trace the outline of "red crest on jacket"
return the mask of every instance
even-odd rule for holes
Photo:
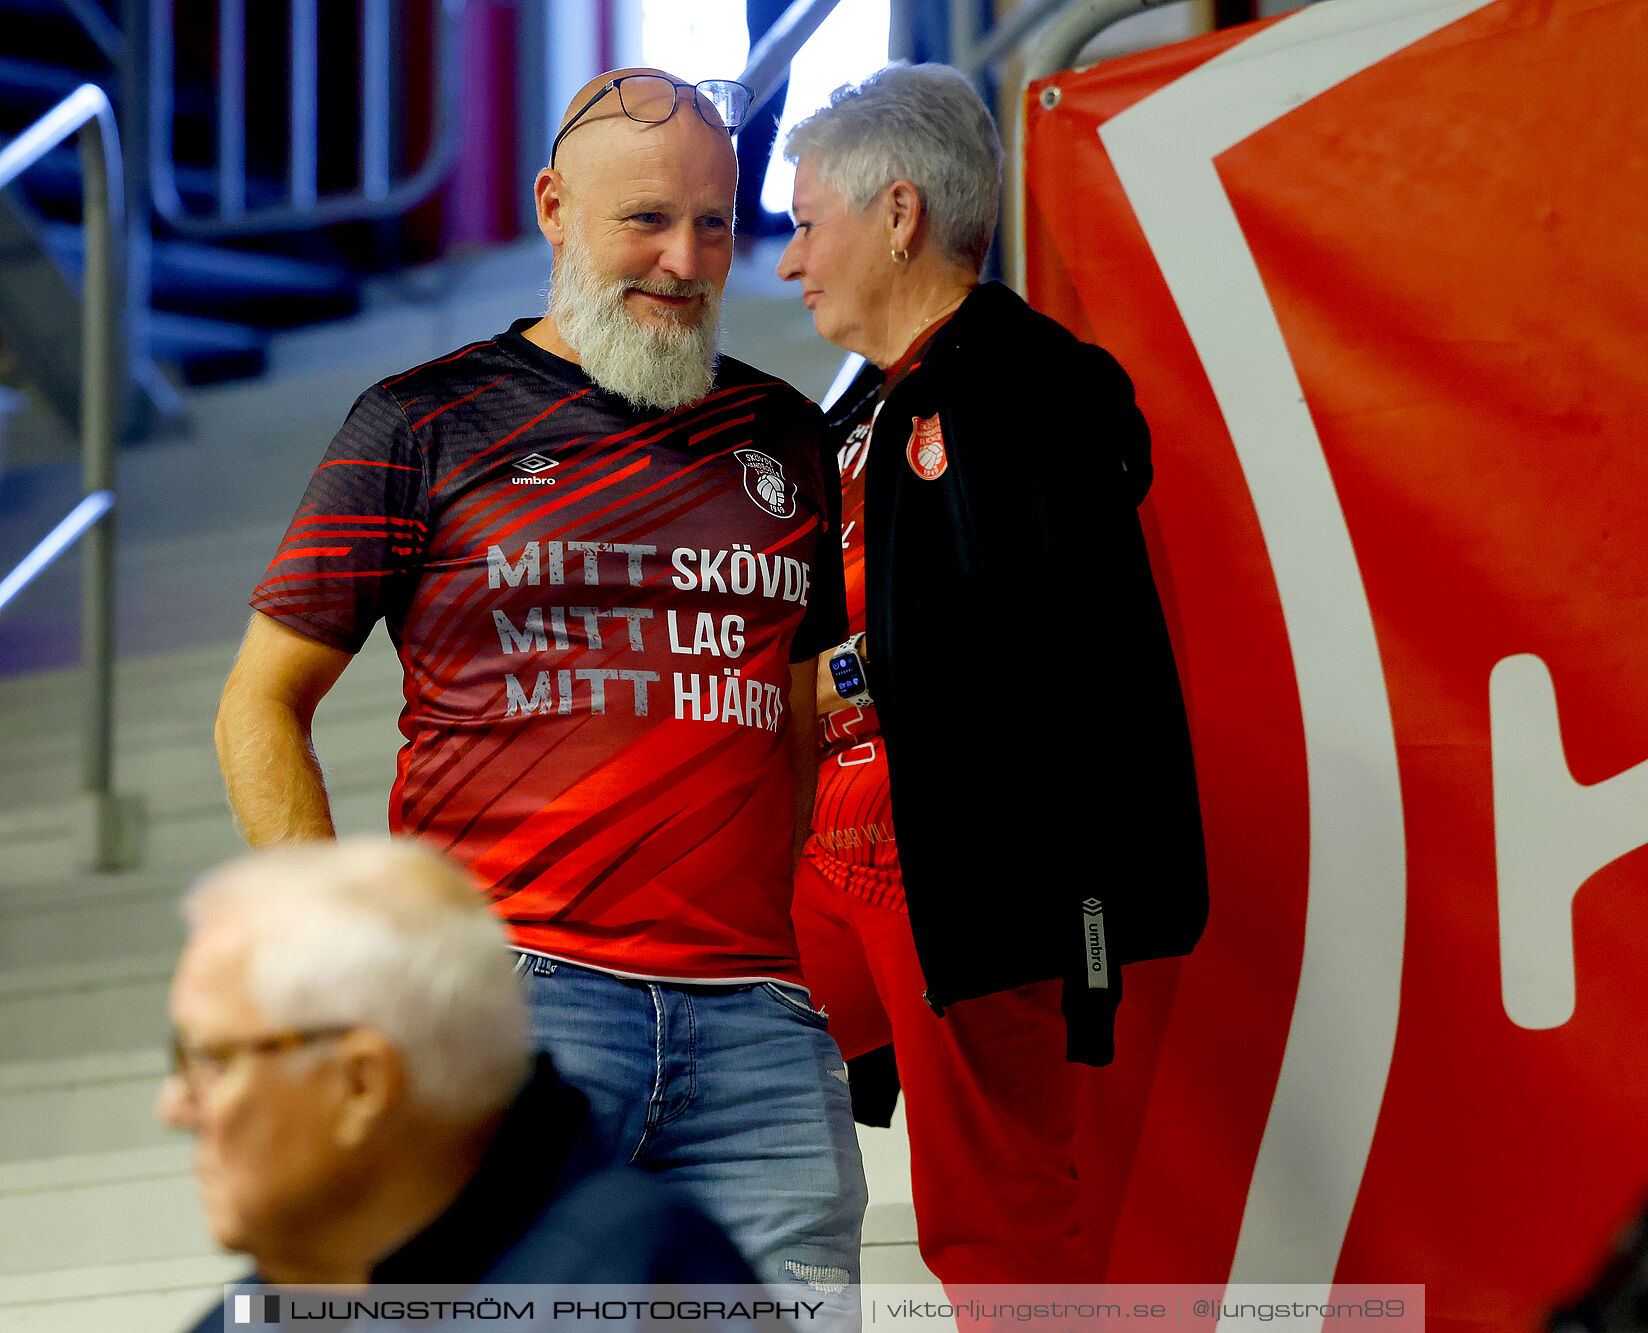
[[[906,457],[915,473],[924,480],[934,481],[947,470],[948,459],[937,413],[928,418],[912,417],[912,434],[906,448]]]

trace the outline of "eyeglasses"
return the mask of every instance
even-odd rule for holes
[[[606,82],[567,122],[552,143],[550,165],[553,169],[558,145],[595,104],[610,91],[617,90],[621,107],[627,117],[640,123],[657,124],[667,122],[677,110],[680,89],[692,90],[694,107],[702,119],[714,128],[724,128],[730,133],[740,127],[754,94],[748,86],[734,80],[707,80],[694,84],[681,84],[657,75],[624,75]]]
[[[205,1083],[221,1075],[231,1062],[241,1054],[268,1055],[301,1048],[317,1042],[342,1036],[354,1030],[356,1025],[333,1025],[321,1027],[305,1028],[215,1042],[185,1043],[180,1033],[174,1032],[171,1039],[171,1071],[192,1095],[197,1094]]]

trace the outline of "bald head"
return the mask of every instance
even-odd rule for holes
[[[579,90],[569,102],[562,117],[552,158],[555,166],[576,173],[582,165],[598,160],[615,146],[617,135],[646,136],[659,134],[662,126],[677,121],[696,122],[715,136],[697,136],[707,152],[734,159],[730,137],[713,102],[677,76],[654,67],[627,67],[598,75]]]

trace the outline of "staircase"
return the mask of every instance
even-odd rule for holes
[[[177,413],[176,394],[155,369],[156,362],[183,384],[209,383],[261,373],[273,331],[350,314],[359,308],[361,291],[358,270],[324,231],[209,242],[178,237],[151,216],[137,160],[143,149],[140,123],[122,103],[127,40],[103,0],[0,0],[0,142],[17,134],[83,82],[98,83],[113,99],[126,142],[128,203],[134,234],[133,372],[140,393],[127,426],[133,434]],[[81,187],[78,158],[72,142],[52,151],[0,196],[0,340],[57,414],[70,424],[78,419],[78,320],[74,316],[82,258],[79,226]],[[215,178],[202,164],[215,134],[216,99],[203,81],[180,67],[175,97],[178,188],[188,206],[203,207],[215,197]],[[250,205],[274,196],[277,186],[267,173],[246,181]]]
[[[175,907],[181,892],[202,870],[242,849],[224,804],[211,747],[209,719],[235,646],[231,642],[125,661],[119,671],[122,724],[116,769],[119,786],[148,800],[151,820],[143,868],[121,876],[74,873],[77,850],[47,824],[0,815],[0,1327],[67,1333],[180,1329],[211,1300],[211,1288],[245,1269],[240,1261],[219,1254],[203,1231],[189,1168],[189,1146],[157,1125],[151,1110],[165,1069],[166,990],[183,930]],[[339,829],[355,832],[383,830],[386,789],[397,743],[398,663],[379,635],[329,696],[316,736],[329,763]],[[47,790],[73,791],[76,755],[63,742],[76,725],[72,671],[58,670],[0,680],[0,716],[6,720],[0,811],[15,812]]]

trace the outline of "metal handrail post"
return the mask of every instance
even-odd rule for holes
[[[975,81],[984,70],[1011,53],[1028,34],[1067,4],[1071,0],[1022,0],[962,58],[953,59],[952,63]]]
[[[740,80],[752,89],[753,97],[745,117],[753,116],[773,95],[789,75],[789,66],[794,56],[834,9],[839,0],[794,0],[751,51]]]
[[[123,329],[130,364],[128,384],[133,370],[162,417],[182,418],[182,400],[153,362],[152,290],[153,286],[153,211],[148,202],[147,146],[154,127],[150,104],[148,54],[148,0],[120,0],[117,6],[123,37],[117,64],[120,113],[120,176],[124,202],[123,211],[125,282],[122,293]],[[127,386],[123,385],[119,426],[127,425],[126,406]]]
[[[77,137],[84,176],[84,269],[82,303],[82,475],[87,494],[113,490],[117,393],[124,384],[124,343],[121,333],[125,207],[119,141],[112,106],[102,88],[85,83],[0,151],[0,187],[72,135]],[[112,507],[85,532],[82,589],[81,641],[87,692],[83,785],[91,813],[91,860],[95,869],[110,870],[118,867],[126,843],[122,806],[113,793],[113,643],[114,527]]]
[[[948,19],[948,63],[968,73],[972,67],[973,55],[978,40],[977,0],[950,0]]]
[[[1006,281],[1023,296],[1027,282],[1025,151],[1026,143],[1024,99],[1030,82],[1068,68],[1088,42],[1114,23],[1133,14],[1161,7],[1175,0],[1078,0],[1052,16],[1027,56],[1012,109],[1006,187],[1011,235],[1005,253]]]
[[[115,209],[120,187],[111,165],[120,161],[111,117],[105,134],[102,117],[93,117],[78,135],[85,188],[82,371],[82,481],[86,493],[115,489],[114,443],[118,386],[124,385],[121,308],[124,209]],[[118,831],[111,806],[113,798],[115,511],[112,507],[86,534],[82,568],[82,657],[88,679],[83,786],[93,804],[93,864],[98,870],[113,870],[119,862]]]

